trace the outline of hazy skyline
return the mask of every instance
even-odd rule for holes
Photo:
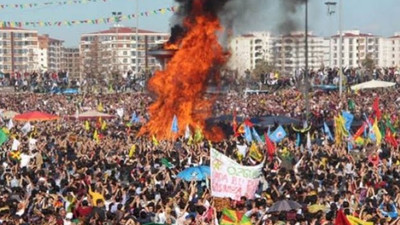
[[[0,20],[5,21],[52,21],[79,20],[101,18],[111,16],[113,11],[119,11],[125,14],[130,14],[135,13],[136,0],[109,0],[106,2],[102,2],[82,4],[58,5],[35,8],[19,9],[0,9]],[[400,5],[397,0],[343,0],[343,30],[357,29],[367,33],[371,33],[383,36],[391,36],[395,32],[400,31],[400,12]],[[65,40],[65,46],[78,46],[80,34],[93,32],[109,28],[113,24],[80,24],[82,25],[38,27],[24,26],[25,29],[31,29],[38,30],[40,34],[48,34],[52,37]],[[309,28],[315,35],[328,36],[337,32],[338,28],[338,13],[328,16],[325,4],[326,0],[309,0],[310,8],[309,17],[310,15]],[[270,0],[270,2],[276,2],[259,9],[253,9],[237,30],[239,32],[264,31],[269,31],[276,32],[276,26],[275,22],[280,15],[274,15],[274,8],[279,0]],[[171,11],[164,14],[152,15],[145,17],[140,17],[139,28],[163,32],[169,32],[169,26],[172,15]],[[139,0],[139,12],[174,6],[176,3],[172,0]],[[47,2],[53,0],[3,0],[0,4],[14,4]],[[303,24],[304,16],[304,12],[301,8],[296,18]],[[135,26],[135,20],[122,21],[123,26]],[[298,29],[303,29],[303,25]],[[250,2],[255,0],[246,0]]]

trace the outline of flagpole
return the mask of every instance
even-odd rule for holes
[[[308,62],[308,0],[306,0],[305,5],[305,71],[304,76],[305,93],[304,91],[305,97],[306,117],[306,121],[308,121],[310,112],[309,93],[310,83],[309,85]]]
[[[136,0],[136,32],[136,69],[135,67],[136,75],[137,80],[139,77],[139,45],[139,34],[138,30],[139,22],[139,0]]]

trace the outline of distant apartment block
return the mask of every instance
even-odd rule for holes
[[[69,74],[67,75],[72,78],[79,78],[80,76],[80,53],[79,48],[63,48],[62,53],[62,67],[65,72]]]
[[[80,42],[81,68],[81,74],[94,76],[112,74],[119,73],[117,74],[125,73],[129,71],[135,73],[137,64],[138,64],[139,73],[146,71],[153,71],[161,68],[157,60],[147,54],[148,50],[154,48],[168,40],[170,34],[138,29],[138,49],[136,49],[136,28],[115,26],[107,30],[82,35]]]
[[[368,33],[362,33],[357,30],[349,30],[342,33],[342,46],[339,46],[339,34],[328,37],[321,37],[315,36],[310,33],[308,36],[308,67],[315,70],[324,67],[339,67],[339,55],[341,50],[343,67],[354,68],[361,67],[363,62],[367,57],[373,60],[376,66],[383,67],[400,67],[400,32],[388,38]],[[286,75],[290,75],[297,71],[305,70],[305,37],[304,32],[294,32],[286,35],[274,36],[267,32],[263,33],[264,39],[260,38],[260,33],[256,32],[251,34],[240,35],[232,39],[230,43],[230,48],[232,57],[228,65],[232,70],[236,70],[239,74],[243,75],[245,71],[254,69],[257,62],[264,58],[269,63],[275,66],[276,69]]]
[[[362,62],[366,57],[370,57],[374,61],[377,66],[379,61],[380,41],[380,37],[372,34],[366,33],[362,33],[357,30],[353,31],[345,31],[342,35],[342,44],[341,49],[342,55],[342,65],[348,67],[356,68],[361,66]],[[339,41],[339,35],[335,35],[330,38],[329,50],[330,56],[330,67],[339,67],[339,54],[340,50]]]
[[[18,72],[31,72],[39,70],[38,57],[38,32],[34,30],[27,30],[19,28],[14,28],[2,27],[0,30],[0,72],[12,74]]]
[[[294,32],[287,35],[284,35],[277,38],[275,40],[273,52],[274,52],[274,57],[273,62],[276,69],[284,74],[290,74],[296,71],[304,70],[305,66],[306,59],[305,42],[305,32]],[[310,32],[308,35],[308,68],[313,70],[318,69],[324,66],[325,52],[327,51],[323,37],[319,37],[312,35]]]
[[[247,70],[253,70],[258,62],[265,61],[272,62],[274,58],[273,57],[273,47],[275,40],[269,32],[254,32],[254,33],[242,35],[232,39],[230,43],[229,49],[231,53],[231,57],[227,65],[232,69],[237,71],[242,74]]]
[[[49,37],[49,35],[42,35],[38,37],[39,41],[39,62],[41,71],[58,72],[65,69],[62,67],[63,49],[63,40],[60,40]]]

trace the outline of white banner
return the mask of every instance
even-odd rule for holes
[[[211,149],[211,186],[212,196],[219,197],[227,197],[231,198],[235,200],[240,200],[240,197],[244,196],[249,199],[253,199],[259,183],[259,177],[261,173],[264,162],[256,166],[243,166],[223,154],[212,148]]]

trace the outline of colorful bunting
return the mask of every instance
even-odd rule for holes
[[[82,4],[102,2],[112,1],[110,0],[91,0],[83,1],[69,0],[67,1],[55,1],[51,2],[35,3],[14,4],[0,4],[0,9],[20,9],[33,8],[47,6],[53,6],[57,5],[58,6],[76,4]]]
[[[69,26],[83,24],[100,24],[113,23],[117,19],[114,17],[108,17],[104,18],[98,18],[82,20],[59,21],[26,21],[22,22],[18,21],[0,21],[0,28],[9,27],[15,28],[16,27],[20,28],[30,26],[35,27],[40,26],[38,27],[51,26]],[[149,16],[157,14],[165,14],[165,12],[174,12],[179,8],[175,6],[156,10],[151,10],[147,12],[143,12],[136,14],[125,15],[121,15],[118,19],[119,21],[130,20],[136,18],[136,16]],[[5,8],[4,6],[0,5],[0,10]],[[89,0],[92,1],[101,1],[99,0]]]

